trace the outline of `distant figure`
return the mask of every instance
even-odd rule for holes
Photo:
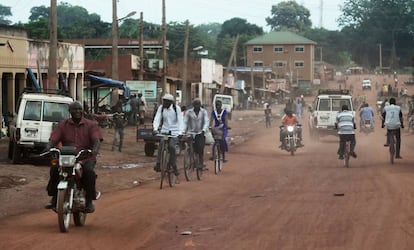
[[[266,104],[266,108],[264,109],[265,119],[265,124],[266,128],[270,128],[271,126],[271,109],[269,104]]]
[[[302,104],[300,100],[301,99],[297,99],[297,102],[295,104],[295,112],[296,116],[300,119],[302,116]]]
[[[118,147],[118,151],[122,153],[122,149],[124,137],[124,129],[127,123],[125,115],[122,111],[122,108],[118,107],[116,111],[113,115],[114,138],[113,140],[112,147],[112,151],[114,151],[116,147],[117,145]]]
[[[143,93],[139,93],[138,95],[139,105],[139,118],[141,126],[143,123],[144,125],[145,119],[145,114],[147,106],[145,98],[142,94]]]

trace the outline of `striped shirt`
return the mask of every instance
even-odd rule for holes
[[[338,113],[336,119],[338,131],[338,134],[355,134],[354,129],[354,117],[351,111],[345,110],[343,111]]]

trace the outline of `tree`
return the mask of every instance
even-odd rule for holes
[[[414,37],[413,33],[414,29],[414,4],[412,0],[394,0],[390,1],[376,0],[346,0],[342,8],[343,13],[339,19],[339,23],[349,35],[353,37],[351,45],[355,56],[354,60],[365,65],[373,66],[377,60],[377,44],[381,43],[384,50],[384,61],[388,61],[389,66],[393,69],[398,68],[401,63],[409,65],[409,57],[413,52],[411,44],[414,42]],[[364,52],[362,58],[358,52]]]
[[[310,11],[302,5],[297,4],[296,1],[284,1],[286,2],[281,2],[277,5],[273,5],[271,11],[271,17],[267,17],[266,21],[273,31],[289,30],[294,32],[298,32],[306,30],[311,28],[312,24],[309,18],[310,16]]]
[[[6,19],[8,18],[6,17],[12,16],[11,9],[11,7],[3,6],[1,3],[0,5],[0,24],[4,24],[8,25],[11,24],[11,21]]]

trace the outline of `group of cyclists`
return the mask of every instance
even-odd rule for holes
[[[187,134],[195,135],[194,140],[194,152],[199,158],[199,164],[198,168],[206,169],[204,162],[205,135],[211,127],[222,129],[223,135],[221,142],[222,146],[223,162],[226,162],[225,154],[228,150],[228,147],[226,139],[228,134],[228,111],[222,108],[222,102],[219,100],[216,101],[210,114],[207,111],[201,104],[201,100],[197,98],[193,99],[191,109],[186,109],[184,113],[179,105],[174,104],[174,97],[170,94],[166,93],[162,98],[162,105],[159,106],[155,114],[153,122],[153,134],[168,134],[173,136],[169,141],[169,147],[170,157],[169,162],[172,166],[174,170],[174,174],[178,177],[180,173],[177,164],[176,145],[178,145],[182,137]],[[157,161],[154,171],[160,172],[160,152],[158,152]],[[177,178],[175,183],[179,183],[179,179]]]
[[[390,143],[390,135],[391,137],[394,133],[396,137],[396,144],[395,159],[403,159],[400,153],[401,145],[401,128],[404,128],[403,113],[402,115],[401,107],[396,104],[396,99],[393,97],[388,100],[386,99],[381,106],[381,127],[387,129],[387,133],[385,147],[388,147]],[[346,141],[350,141],[350,155],[356,158],[355,147],[356,143],[355,134],[356,125],[355,118],[347,105],[342,105],[342,112],[337,113],[336,122],[338,133],[340,138],[338,154],[339,154],[339,159],[343,159],[345,146]],[[371,129],[374,129],[374,112],[368,103],[363,103],[360,108],[359,113],[361,124],[366,120],[369,120],[371,125]]]

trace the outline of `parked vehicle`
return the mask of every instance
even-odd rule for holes
[[[70,97],[56,94],[36,93],[23,93],[19,99],[17,107],[17,113],[9,124],[9,138],[8,156],[14,164],[18,163],[25,159],[29,158],[31,153],[38,154],[44,151],[49,141],[50,134],[54,127],[62,120],[70,117],[68,106],[74,100]]]

